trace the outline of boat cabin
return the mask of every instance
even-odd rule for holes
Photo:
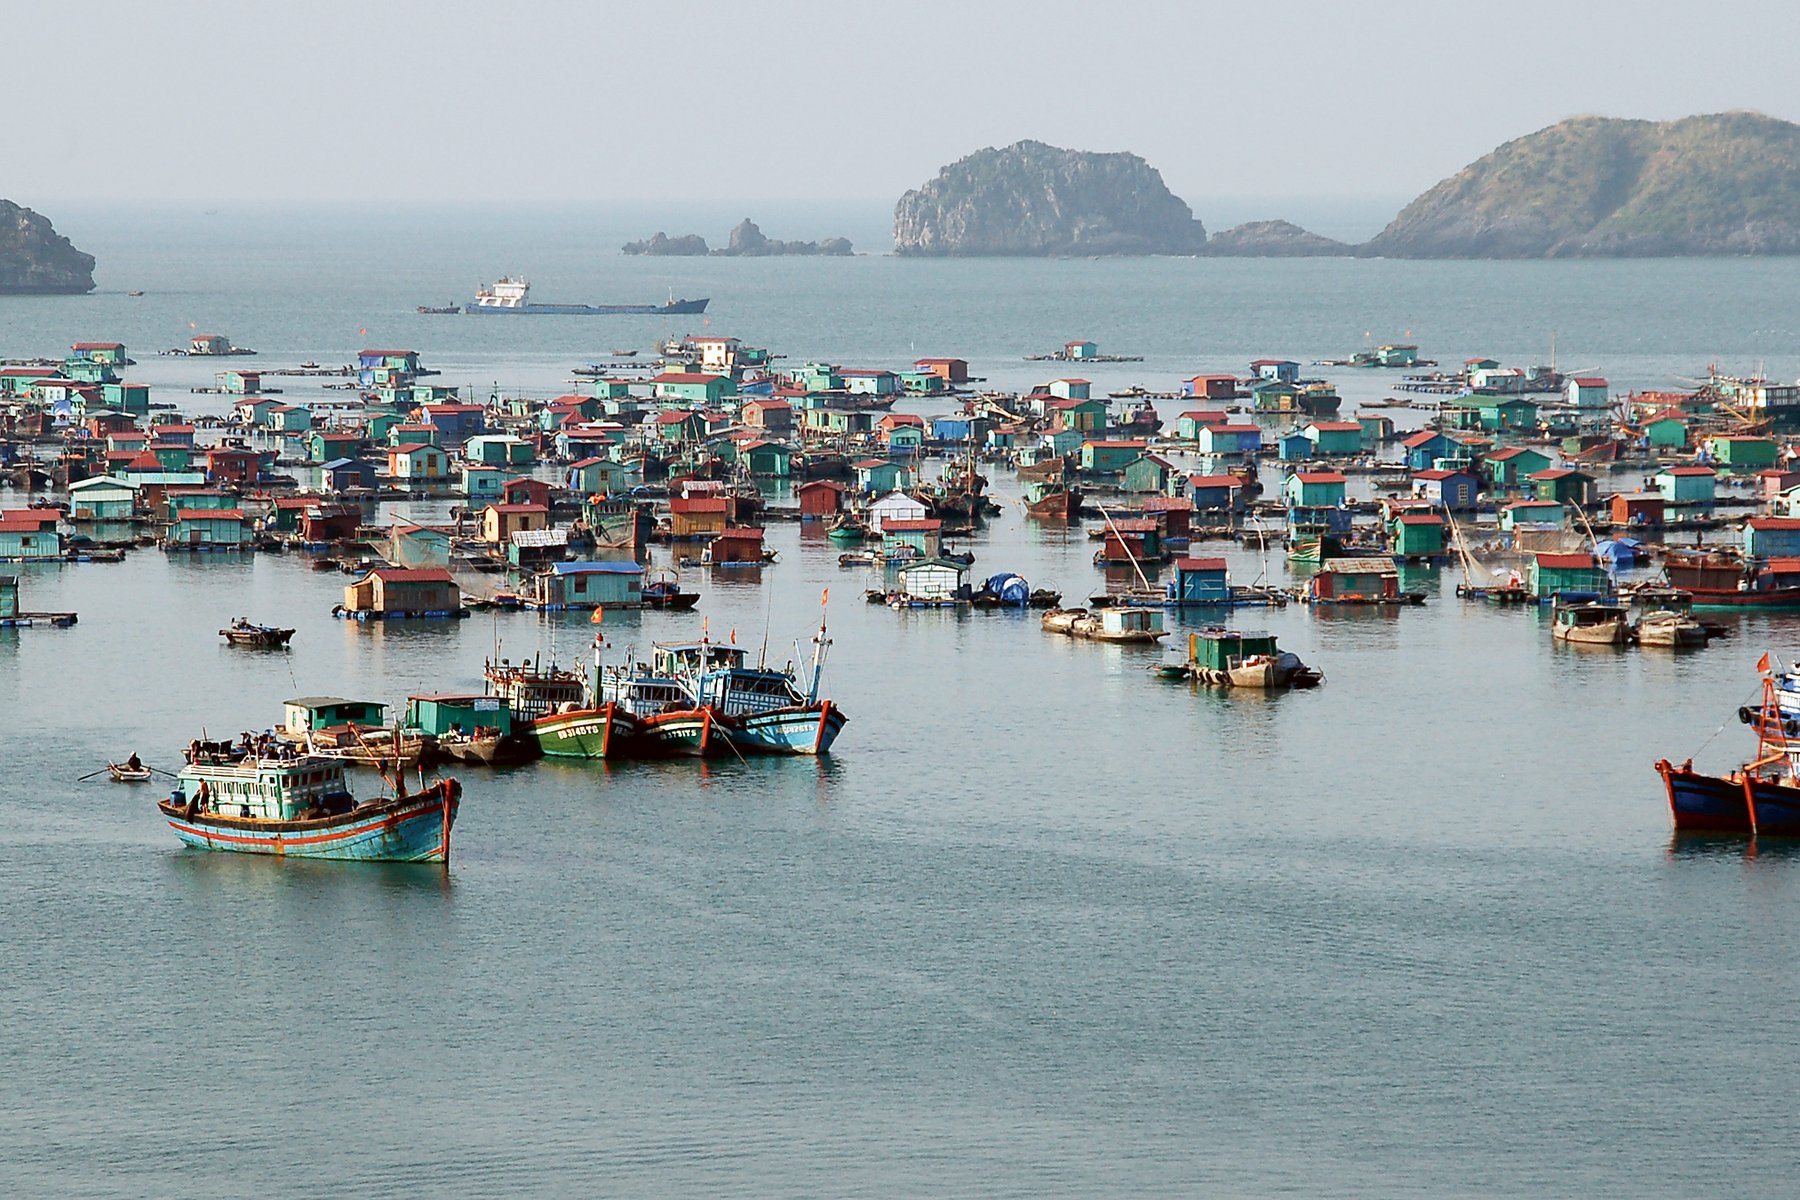
[[[481,694],[438,694],[408,696],[405,725],[437,738],[452,733],[468,733],[479,728],[492,728],[504,737],[512,732],[512,712],[499,696]]]
[[[1123,638],[1134,635],[1159,634],[1164,631],[1164,614],[1161,609],[1134,607],[1101,608],[1094,613],[1100,620],[1100,637],[1105,638]]]
[[[322,757],[303,755],[291,758],[203,756],[181,769],[171,799],[177,803],[191,802],[207,810],[234,817],[278,821],[295,820],[307,814],[348,812],[353,804],[340,763]]]
[[[1308,582],[1308,598],[1314,603],[1374,603],[1399,600],[1400,596],[1399,576],[1395,565],[1386,558],[1359,558],[1330,559],[1320,565]]]
[[[384,724],[386,705],[378,702],[353,700],[336,697],[301,697],[284,701],[284,731],[290,736],[304,742],[310,733],[337,726],[350,725],[378,728]]]
[[[1272,656],[1278,653],[1275,635],[1262,631],[1245,631],[1230,629],[1208,629],[1189,635],[1189,662],[1193,667],[1215,671],[1228,671],[1241,665],[1251,656]]]

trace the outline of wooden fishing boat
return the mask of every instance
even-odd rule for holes
[[[680,587],[678,573],[665,570],[657,572],[641,589],[641,599],[644,607],[662,610],[687,610],[695,607],[700,597],[698,593],[683,591]]]
[[[1741,775],[1711,776],[1693,771],[1691,760],[1676,767],[1664,758],[1655,764],[1658,773],[1664,781],[1675,831],[1682,833],[1750,834],[1752,830],[1748,793]]]
[[[226,628],[219,631],[230,645],[257,648],[286,648],[295,632],[293,628],[281,628],[251,623],[247,618],[238,617]]]
[[[1581,604],[1557,604],[1553,610],[1552,634],[1555,640],[1577,644],[1623,646],[1629,642],[1629,627],[1625,607],[1595,601]]]
[[[134,766],[129,762],[121,764],[108,762],[107,770],[113,782],[130,783],[138,783],[151,781],[153,772],[140,764]]]
[[[1042,627],[1047,631],[1081,639],[1126,644],[1154,644],[1166,635],[1163,625],[1163,614],[1159,609],[1141,608],[1106,608],[1092,611],[1085,609],[1051,609],[1042,620]]]
[[[1643,614],[1635,624],[1633,634],[1638,645],[1650,648],[1704,647],[1709,642],[1709,632],[1703,624],[1693,619],[1690,614],[1669,610],[1657,610]]]
[[[1314,687],[1323,681],[1323,673],[1306,665],[1293,653],[1280,650],[1274,635],[1264,631],[1213,628],[1189,634],[1186,663],[1165,663],[1164,675],[1187,677],[1209,686],[1258,690],[1277,690]]]
[[[829,540],[838,545],[851,545],[863,541],[868,535],[868,527],[851,517],[841,517],[827,529],[826,534]]]
[[[241,754],[211,746],[191,753],[170,796],[158,803],[161,812],[182,843],[201,849],[332,860],[449,863],[451,831],[460,802],[461,786],[455,779],[439,779],[419,792],[407,795],[400,775],[394,795],[358,802],[349,791],[341,764],[321,757],[284,751],[274,756],[254,751]]]
[[[1079,487],[1053,487],[1041,491],[1037,497],[1028,501],[1026,507],[1027,515],[1044,520],[1072,521],[1079,520],[1084,494]]]

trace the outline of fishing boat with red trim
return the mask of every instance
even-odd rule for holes
[[[397,776],[393,794],[358,802],[349,790],[341,761],[300,752],[286,743],[259,744],[195,743],[169,797],[159,802],[159,809],[181,842],[200,849],[347,861],[448,863],[452,828],[460,804],[461,786],[454,778],[438,779],[414,794],[406,793],[403,774]]]
[[[483,666],[487,686],[510,708],[517,732],[533,738],[546,757],[602,759],[636,756],[643,731],[639,719],[623,706],[598,695],[602,639],[597,632],[594,643],[594,677],[552,665],[546,669],[540,660],[513,664],[506,660],[489,661]]]
[[[1664,575],[1669,586],[1690,594],[1694,609],[1737,608],[1800,608],[1800,557],[1746,558],[1735,554],[1669,551],[1665,558]],[[1753,523],[1770,524],[1774,518],[1753,518]]]
[[[1762,837],[1800,837],[1800,701],[1800,670],[1773,671],[1766,652],[1756,664],[1762,676],[1763,697],[1759,706],[1740,708],[1738,717],[1759,735],[1756,756],[1735,770],[1719,776],[1694,771],[1691,759],[1678,766],[1661,759],[1655,765],[1666,786],[1674,828],[1679,833],[1735,834]]]

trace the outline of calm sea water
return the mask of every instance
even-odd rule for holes
[[[1757,654],[1800,641],[1795,617],[1726,617],[1736,636],[1690,656],[1555,647],[1538,615],[1461,605],[1449,570],[1408,577],[1434,598],[1402,614],[1242,611],[1328,675],[1318,691],[1271,697],[1198,693],[1148,676],[1153,654],[1049,639],[1029,615],[908,613],[868,605],[823,539],[775,524],[781,561],[756,579],[704,578],[701,613],[608,616],[613,651],[709,629],[787,660],[831,591],[827,689],[852,719],[829,761],[579,765],[469,774],[452,871],[310,865],[180,850],[152,810],[155,792],[77,778],[131,749],[171,769],[188,738],[273,724],[284,696],[323,692],[384,698],[477,684],[485,655],[578,657],[593,631],[583,620],[517,614],[382,629],[333,621],[342,581],[289,556],[233,561],[136,553],[125,563],[23,571],[32,608],[80,610],[76,629],[0,631],[0,1011],[5,1014],[0,1190],[10,1195],[768,1195],[1771,1195],[1793,1191],[1797,1046],[1784,1032],[1800,952],[1800,857],[1782,847],[1671,843],[1654,757],[1735,763]],[[1404,334],[1440,357],[1543,361],[1555,328],[1559,362],[1640,387],[1721,364],[1800,374],[1800,280],[1791,262],[1513,264],[628,260],[609,252],[642,223],[601,235],[572,215],[90,215],[82,243],[102,255],[102,295],[0,303],[0,354],[48,353],[80,337],[124,339],[168,400],[210,380],[211,365],[149,354],[203,326],[265,351],[260,365],[343,360],[364,342],[412,345],[457,382],[553,394],[576,362],[663,334],[659,320],[505,322],[413,315],[505,270],[529,274],[546,299],[616,300],[710,293],[712,327],[803,357],[891,366],[925,353],[961,354],[994,381],[1027,383],[1058,372],[1018,360],[1078,335],[1148,361],[1090,372],[1098,383],[1158,386],[1267,353],[1312,359]],[[1011,568],[1078,598],[1101,584],[1088,541],[1007,513],[975,545],[978,573]],[[232,653],[215,631],[237,613],[297,626],[291,654]],[[823,236],[840,226],[763,221],[772,236]],[[1349,395],[1376,395],[1391,377],[1344,376]],[[1264,564],[1233,550],[1240,582]]]

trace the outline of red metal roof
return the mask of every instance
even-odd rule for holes
[[[1313,422],[1310,427],[1320,431],[1333,432],[1361,432],[1361,424],[1354,422]]]
[[[404,569],[385,567],[372,570],[369,576],[378,577],[385,583],[407,583],[430,582],[451,583],[455,582],[446,568]]]
[[[931,532],[941,529],[942,520],[934,518],[902,519],[889,518],[882,521],[882,532],[898,531],[907,532]]]
[[[1576,569],[1593,568],[1595,564],[1593,558],[1587,554],[1576,554],[1540,552],[1535,555],[1538,566],[1556,569]]]
[[[1178,570],[1194,571],[1199,570],[1227,570],[1227,559],[1220,557],[1184,557],[1176,560],[1175,565]]]
[[[1085,442],[1084,446],[1125,449],[1145,449],[1148,445],[1147,441],[1141,440],[1095,440]]]
[[[717,537],[736,540],[763,540],[765,533],[764,529],[759,527],[728,527],[720,532]]]
[[[651,378],[650,382],[655,383],[686,384],[704,384],[724,379],[724,377],[712,374],[695,372],[665,372]]]
[[[1469,477],[1470,473],[1466,471],[1445,469],[1428,469],[1415,472],[1413,476],[1413,480],[1440,481],[1459,476]]]
[[[1444,523],[1440,516],[1427,513],[1401,513],[1396,518],[1399,523],[1406,524],[1429,524],[1440,525]]]
[[[1712,468],[1694,465],[1676,466],[1665,468],[1657,473],[1681,476],[1711,476],[1716,478],[1716,471]]]
[[[528,504],[500,503],[502,504],[488,504],[485,509],[504,514],[546,513],[548,509],[544,505]]]
[[[1214,475],[1189,475],[1187,479],[1190,486],[1201,488],[1233,487],[1240,488],[1244,487],[1244,480],[1238,476],[1226,474],[1216,474]]]
[[[1190,419],[1203,424],[1222,424],[1228,419],[1228,415],[1221,411],[1199,410],[1193,410],[1179,414],[1178,419]]]
[[[123,344],[116,342],[79,342],[72,344],[71,350],[123,349]]]
[[[1576,377],[1573,381],[1578,387],[1608,387],[1608,382],[1604,377],[1588,376]]]
[[[1791,531],[1800,530],[1800,519],[1790,518],[1760,517],[1749,518],[1746,523],[1749,528],[1761,531]]]
[[[1301,472],[1294,476],[1304,483],[1347,483],[1347,477],[1341,473],[1333,472]]]
[[[1109,532],[1115,530],[1121,533],[1146,533],[1160,530],[1159,522],[1150,519],[1128,519],[1112,521]]]

